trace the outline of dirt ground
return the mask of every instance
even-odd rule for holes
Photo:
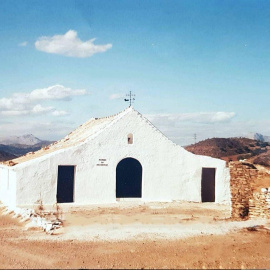
[[[175,268],[213,268],[217,269],[228,268],[270,268],[270,234],[268,229],[262,229],[255,231],[248,231],[246,227],[257,225],[263,225],[269,229],[269,223],[261,220],[236,222],[229,220],[229,207],[213,204],[179,203],[164,203],[138,204],[123,202],[117,204],[108,206],[94,206],[83,208],[67,205],[62,205],[64,224],[64,228],[57,231],[55,235],[48,235],[39,229],[32,228],[29,224],[21,223],[10,215],[0,215],[0,268],[138,268]]]

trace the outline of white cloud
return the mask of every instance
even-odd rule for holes
[[[95,54],[107,51],[108,49],[112,48],[112,44],[98,45],[94,45],[95,38],[84,42],[80,40],[77,36],[77,32],[73,30],[70,30],[63,35],[45,36],[41,37],[35,42],[35,46],[37,50],[45,52],[54,54],[58,54],[71,57],[77,57],[81,58],[90,57]]]
[[[240,136],[242,131],[240,127],[243,127],[243,123],[238,126],[232,120],[236,114],[233,112],[199,112],[197,113],[169,114],[155,114],[146,116],[155,126],[169,138],[178,144],[183,145],[194,143],[194,139],[193,139],[195,132],[197,135],[197,141],[202,140],[207,138],[218,137]],[[247,130],[248,125],[244,128]]]
[[[60,111],[56,110],[52,112],[52,115],[57,116],[65,116],[69,114],[65,111]]]
[[[0,101],[0,110],[11,110],[14,106],[15,105],[14,101],[10,98],[11,99],[5,98],[1,98]]]
[[[46,88],[33,90],[29,95],[30,100],[58,100],[62,99],[69,100],[73,96],[86,95],[87,93],[85,89],[79,89],[73,90],[70,88],[65,87],[61,85],[56,85]]]
[[[115,94],[111,94],[109,97],[110,100],[119,99],[120,99],[124,98],[124,94],[118,93],[113,93]]]
[[[17,45],[23,47],[27,46],[28,42],[26,41],[22,42]]]
[[[31,111],[32,113],[37,114],[41,114],[46,113],[53,110],[54,108],[50,106],[48,107],[43,107],[42,105],[38,104],[36,105],[35,105]]]
[[[31,111],[27,110],[8,110],[6,111],[1,111],[1,115],[6,116],[19,116],[26,115],[31,113]]]
[[[63,111],[58,111],[54,108],[49,106],[48,108],[36,103],[39,101],[54,100],[70,100],[74,96],[86,95],[87,93],[85,89],[76,89],[74,90],[70,88],[65,87],[61,85],[55,85],[46,88],[40,89],[36,89],[28,93],[15,93],[9,98],[0,98],[0,114],[8,116],[28,115],[35,114],[44,114],[50,112],[54,110],[53,116],[62,116],[67,113]]]
[[[53,110],[54,110],[54,108],[49,106],[50,107],[43,107],[42,105],[38,104],[36,106],[35,104],[32,108],[26,109],[27,108],[21,109],[21,110],[17,108],[18,109],[13,109],[1,111],[1,114],[7,116],[18,116],[23,115],[40,114],[44,114]]]
[[[149,120],[154,121],[161,124],[167,124],[169,123],[175,125],[179,122],[187,121],[191,122],[208,124],[220,122],[225,122],[230,120],[235,116],[235,112],[201,112],[197,113],[192,113],[172,114],[160,114],[148,115]]]

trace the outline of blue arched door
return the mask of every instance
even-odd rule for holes
[[[141,198],[142,196],[142,167],[139,161],[133,158],[125,158],[119,162],[116,168],[116,197],[119,198]]]

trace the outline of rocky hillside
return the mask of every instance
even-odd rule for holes
[[[252,157],[248,159],[249,161],[255,163],[253,164],[258,164],[264,166],[270,167],[270,149],[268,146],[267,152],[262,153],[254,157]]]
[[[232,160],[249,159],[256,160],[255,157],[261,157],[265,160],[269,156],[270,150],[270,145],[268,142],[264,142],[256,140],[245,138],[214,138],[201,141],[196,144],[190,145],[185,147],[185,149],[195,154],[204,155],[222,159],[227,161]],[[261,162],[260,159],[256,161]]]

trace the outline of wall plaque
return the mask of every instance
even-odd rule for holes
[[[108,166],[107,160],[105,159],[99,159],[98,163],[95,165],[100,166]]]

